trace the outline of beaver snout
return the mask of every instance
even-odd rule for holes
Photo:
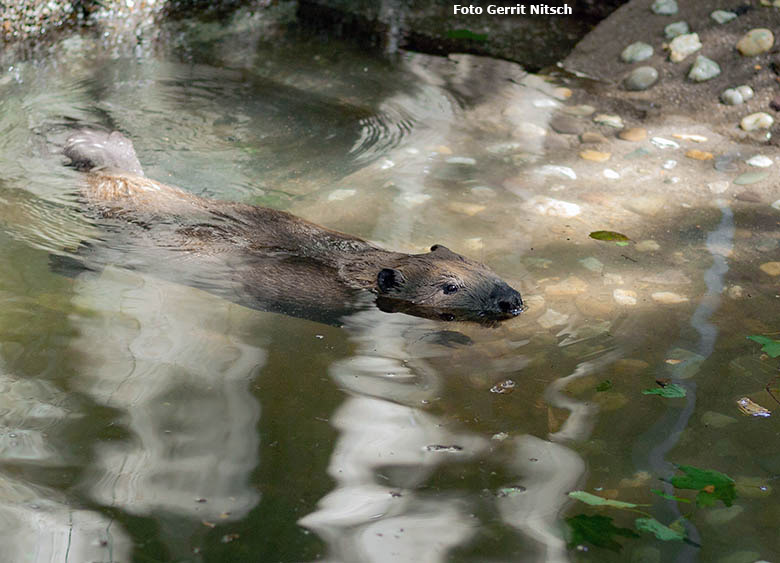
[[[491,302],[494,303],[500,313],[509,316],[518,316],[525,308],[521,294],[506,284],[497,284],[490,294]]]

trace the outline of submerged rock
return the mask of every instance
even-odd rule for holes
[[[774,122],[774,120],[772,116],[764,112],[757,112],[744,117],[740,122],[740,127],[746,131],[751,131],[759,129],[766,129],[772,126]]]
[[[680,35],[674,38],[669,45],[670,51],[670,60],[673,62],[679,62],[683,60],[689,55],[699,50],[702,46],[697,33],[692,33],[690,34]]]
[[[664,35],[667,40],[671,40],[680,35],[688,34],[690,30],[688,23],[684,21],[680,21],[667,25],[664,29]]]
[[[651,6],[651,10],[656,14],[661,15],[675,15],[678,11],[678,6],[676,0],[655,0]]]
[[[640,91],[645,90],[653,85],[658,79],[659,74],[657,70],[650,66],[641,66],[632,71],[625,80],[625,86],[627,90],[636,91]]]
[[[730,11],[720,10],[714,10],[710,15],[713,20],[720,24],[724,24],[738,17],[736,13]]]
[[[747,33],[737,42],[736,47],[739,52],[744,56],[754,56],[768,51],[772,48],[774,41],[773,33],[769,29],[763,28],[756,28],[751,30]]]
[[[635,42],[625,48],[621,53],[621,60],[627,63],[639,62],[650,58],[653,54],[653,47],[647,43],[641,42]]]

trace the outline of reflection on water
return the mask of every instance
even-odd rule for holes
[[[239,17],[230,24],[187,22],[170,24],[168,40],[127,53],[106,51],[91,36],[71,37],[46,61],[22,62],[0,75],[0,436],[0,512],[3,561],[508,561],[709,560],[741,550],[756,560],[778,550],[770,477],[780,472],[771,427],[738,418],[733,399],[745,396],[766,404],[765,386],[776,370],[743,336],[776,332],[772,282],[756,265],[774,260],[780,237],[774,214],[712,204],[708,192],[678,190],[671,202],[660,153],[611,160],[620,182],[576,156],[579,141],[551,131],[551,118],[580,107],[547,78],[527,74],[510,63],[465,56],[442,58],[408,54],[382,61],[344,46],[271,32],[259,20]],[[147,175],[204,196],[274,206],[401,251],[420,252],[439,242],[489,265],[527,297],[528,312],[497,327],[438,322],[380,311],[370,303],[340,320],[344,328],[247,309],[153,273],[162,255],[143,245],[142,227],[108,235],[83,208],[77,188],[82,176],[63,166],[59,150],[70,131],[85,124],[120,129],[133,139]],[[569,504],[566,492],[579,488],[651,507],[668,524],[681,510],[649,492],[674,462],[715,468],[744,482],[737,511],[691,518],[701,549],[662,544],[649,535],[627,541],[621,553],[569,549],[563,517],[589,510]],[[86,247],[111,251],[94,271],[53,272],[51,255],[78,258]],[[681,380],[691,392],[686,403],[672,403],[640,393],[665,376]],[[587,232],[627,228],[636,242],[624,249],[588,239]],[[194,266],[172,261],[164,265],[170,273]],[[631,519],[610,513],[618,526],[631,526]]]

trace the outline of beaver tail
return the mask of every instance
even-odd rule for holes
[[[144,175],[131,141],[118,131],[108,132],[92,130],[82,130],[68,137],[64,149],[64,154],[72,160],[71,164],[78,169],[90,171],[99,169],[112,168],[142,176]]]

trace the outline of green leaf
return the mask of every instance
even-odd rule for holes
[[[467,29],[455,29],[447,31],[447,37],[453,39],[462,39],[482,42],[487,41],[488,35],[484,34],[478,34],[471,31]]]
[[[713,506],[719,499],[729,508],[736,498],[735,483],[729,476],[713,470],[704,470],[691,466],[680,465],[676,467],[686,475],[675,476],[669,481],[675,488],[698,490],[699,492],[696,498],[697,506]]]
[[[611,231],[594,231],[589,234],[590,238],[602,241],[610,241],[628,243],[631,239],[624,235],[620,233]]]
[[[638,531],[647,532],[654,534],[656,538],[665,541],[681,541],[685,539],[685,534],[679,531],[673,529],[662,524],[654,518],[638,518],[635,522],[635,527]]]
[[[615,540],[613,536],[634,537],[640,537],[637,533],[630,529],[617,527],[612,524],[612,518],[599,515],[592,516],[581,514],[565,520],[572,530],[570,547],[583,543],[589,543],[595,546],[605,548],[617,552],[622,549],[622,545]]]
[[[780,341],[772,339],[768,337],[760,335],[752,335],[746,337],[762,345],[762,351],[767,354],[773,358],[780,356]]]
[[[651,493],[653,493],[665,499],[677,501],[678,502],[689,503],[692,502],[688,499],[667,494],[660,490],[656,489],[651,489]]]
[[[599,392],[603,392],[612,389],[613,385],[611,381],[612,380],[605,380],[601,382],[596,386],[596,391]]]
[[[663,387],[661,387],[643,390],[642,393],[648,395],[659,395],[666,398],[681,398],[686,396],[686,389],[676,384],[668,384]]]
[[[567,494],[572,498],[593,506],[610,506],[616,508],[635,508],[638,506],[648,506],[646,505],[641,505],[620,501],[608,499],[583,491],[573,491]]]

